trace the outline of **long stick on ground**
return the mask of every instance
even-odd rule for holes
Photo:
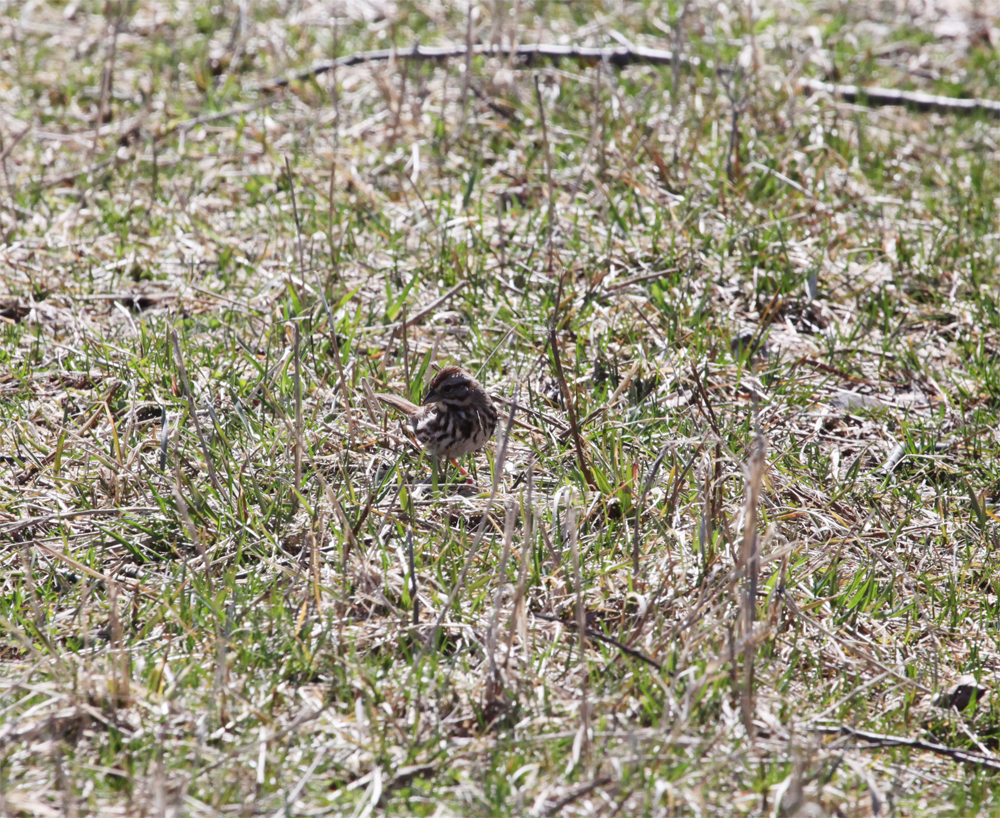
[[[690,68],[701,68],[723,74],[731,69],[694,57],[676,55],[671,50],[621,46],[606,48],[533,43],[514,46],[474,45],[472,55],[500,56],[521,61],[523,67],[533,65],[539,58],[557,62],[564,59],[573,59],[588,64],[604,62],[619,68],[637,64],[660,65],[677,65]],[[889,88],[834,84],[812,79],[799,79],[795,91],[799,93],[826,93],[850,103],[862,104],[869,107],[904,106],[918,111],[963,115],[983,114],[991,118],[1000,118],[1000,101],[971,98],[957,98]],[[394,59],[405,60],[440,61],[467,56],[466,46],[427,47],[416,44],[411,50],[383,49],[351,54],[332,60],[318,62],[309,68],[283,78],[275,78],[259,86],[256,91],[275,91],[293,82],[306,80],[338,68]]]

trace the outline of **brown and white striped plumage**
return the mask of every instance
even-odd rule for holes
[[[404,413],[419,443],[433,455],[453,459],[481,449],[494,433],[497,423],[498,413],[489,395],[470,373],[458,367],[448,367],[439,371],[430,384],[420,407],[397,395],[381,393],[375,395],[381,402]]]

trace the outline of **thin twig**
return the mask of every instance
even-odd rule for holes
[[[13,137],[9,143],[3,149],[0,153],[0,162],[5,162],[8,157],[21,140],[31,132],[33,126],[29,125]]]
[[[370,512],[378,491],[381,489],[381,483],[372,487],[365,505],[360,514],[356,522],[350,529],[352,537],[356,538],[358,537],[362,526]],[[391,466],[383,474],[387,476],[395,472],[398,467],[403,455],[401,454]]]
[[[402,330],[401,334],[405,392],[408,397],[411,393],[411,382],[409,366],[408,335],[406,329],[408,325],[407,318],[407,306],[405,301],[402,306],[401,321]]]
[[[518,581],[512,606],[505,658],[505,669],[510,661],[515,630],[520,630],[523,667],[530,667],[530,660],[528,656],[528,649],[526,627],[525,595],[527,582],[528,565],[532,557],[534,539],[533,530],[534,519],[533,498],[533,477],[536,459],[532,457],[527,470],[527,494],[523,511],[522,535],[523,541],[520,558]]]
[[[473,50],[472,45],[473,36],[472,32],[474,7],[471,1],[467,3],[467,12],[465,46],[464,53],[465,61],[461,93],[461,117],[455,141],[460,141],[466,127],[468,104],[468,94],[471,77]]]
[[[607,293],[613,293],[634,285],[656,280],[680,272],[681,267],[673,267],[664,270],[632,278],[616,283],[605,288]]]
[[[255,750],[263,743],[270,742],[275,743],[297,731],[299,727],[308,722],[315,720],[337,704],[334,701],[315,709],[303,712],[296,716],[289,725],[273,734],[261,739],[257,739],[229,750],[223,754],[221,758],[192,772],[189,780],[193,780],[222,766],[231,760],[249,751]]]
[[[541,814],[543,818],[550,818],[558,813],[567,806],[596,789],[605,786],[614,780],[609,776],[602,776],[572,792],[549,807]]]
[[[773,169],[755,161],[753,161],[747,164],[746,168],[760,170],[773,176],[802,194],[812,200],[816,200],[817,197],[801,185],[783,174]]]
[[[116,167],[125,161],[116,154],[114,157],[86,166],[78,170],[65,173],[51,179],[37,178],[29,182],[29,186],[36,187],[41,190],[47,190],[54,187],[58,187],[66,183],[71,182],[80,176],[84,175],[89,176],[98,171],[113,165]]]
[[[301,226],[297,208],[294,180],[290,163],[289,156],[285,155],[285,169],[289,190],[293,212],[294,221],[296,226],[296,245],[300,276],[304,274],[303,249]]]
[[[297,497],[296,502],[302,490],[303,429],[301,377],[301,360],[300,327],[297,321],[294,327],[293,353],[294,369],[294,407],[295,411],[294,430],[294,484]]]
[[[635,649],[628,646],[617,640],[591,628],[586,628],[587,637],[603,642],[612,646],[632,657],[637,659],[661,671],[663,666],[658,662]],[[577,622],[563,620],[556,616],[548,615],[532,611],[532,616],[537,619],[557,623],[569,628],[577,628]]]
[[[100,96],[93,140],[88,151],[87,157],[88,163],[92,162],[94,154],[100,141],[100,130],[107,112],[113,90],[114,76],[114,68],[117,50],[117,41],[123,20],[124,10],[120,8],[119,13],[114,20],[112,26],[111,42],[106,56],[101,78]],[[105,4],[105,24],[111,23],[110,16],[110,4]]]
[[[598,490],[596,483],[591,473],[584,453],[582,440],[577,422],[573,399],[569,392],[559,353],[555,322],[553,322],[549,334],[549,341],[552,349],[555,368],[557,377],[566,407],[568,418],[580,468],[587,484],[594,491]],[[558,310],[558,301],[556,307]]]
[[[745,637],[752,633],[754,621],[759,569],[759,546],[757,534],[757,512],[760,500],[766,457],[767,441],[760,429],[759,414],[755,411],[755,423],[757,430],[747,471],[747,495],[743,537],[739,565],[745,572],[742,602],[742,624],[741,635]],[[752,740],[755,731],[753,719],[754,707],[753,686],[755,655],[754,643],[747,641],[744,655],[744,682],[741,694],[741,706],[745,729]]]
[[[412,524],[407,524],[407,548],[411,587],[410,591],[413,610],[413,625],[419,624],[419,603],[417,577],[415,567],[415,563],[413,539],[413,529]]]
[[[219,480],[212,461],[204,434],[197,413],[195,401],[188,377],[180,346],[178,333],[171,328],[170,333],[171,339],[182,384],[188,404],[190,413],[204,458],[211,483],[227,502],[230,502],[229,496]]]
[[[509,498],[505,516],[504,531],[504,540],[500,563],[496,573],[496,585],[494,595],[494,606],[487,635],[487,650],[490,672],[494,684],[500,684],[500,676],[495,659],[500,612],[503,596],[508,561],[512,550],[513,532],[516,515],[516,507],[514,502]]]
[[[579,549],[579,523],[581,508],[569,500],[566,517],[573,568],[573,576],[575,599],[576,630],[579,642],[580,690],[580,734],[582,738],[582,752],[589,758],[590,713],[588,691],[588,670],[586,662],[587,637],[586,615],[584,604]]]
[[[548,196],[547,234],[548,254],[548,272],[553,273],[554,249],[555,207],[555,192],[553,179],[551,149],[549,143],[543,100],[541,94],[537,74],[533,76],[536,99],[538,106],[543,142],[543,149],[545,153]]]
[[[674,487],[667,505],[668,517],[668,524],[673,515],[685,477],[692,467],[695,460],[704,448],[705,443],[703,440],[695,450],[682,471],[675,481]]]
[[[667,443],[662,448],[652,465],[636,507],[636,519],[634,527],[632,550],[633,574],[633,583],[637,585],[639,576],[639,532],[640,516],[644,507],[648,493],[659,469],[667,453],[672,447],[673,443]]]
[[[404,332],[407,327],[415,325],[449,299],[463,289],[467,285],[469,280],[465,279],[425,307],[414,314],[408,317],[404,314],[400,323],[393,330],[394,336]]]
[[[858,648],[856,644],[852,643],[825,627],[817,620],[799,608],[793,597],[785,590],[781,590],[781,596],[788,610],[795,616],[801,619],[808,624],[842,647],[858,655],[873,667],[891,676],[896,680],[914,689],[927,694],[933,692],[931,688],[895,669],[891,668],[869,653]]]
[[[737,94],[736,86],[743,77],[743,68],[734,62],[734,67],[727,73],[720,73],[719,78],[731,107],[730,116],[730,136],[725,161],[727,178],[731,185],[740,176],[739,155],[739,146],[740,136],[739,121],[744,111],[749,93],[749,89],[744,87],[741,93]]]
[[[688,0],[684,0],[682,7],[675,16],[674,27],[674,39],[672,52],[679,55],[684,47],[685,24],[689,6]],[[679,93],[679,70],[683,60],[672,60],[671,102],[673,107],[677,105]]]
[[[349,438],[352,442],[357,433],[357,429],[351,406],[351,396],[341,357],[340,346],[337,338],[335,321],[318,272],[316,274],[317,288],[327,316],[332,357],[334,358],[338,372],[339,384],[344,404],[344,408],[347,420]]]
[[[143,506],[132,506],[116,508],[101,508],[74,510],[70,510],[9,522],[0,526],[0,535],[11,536],[25,529],[35,525],[42,526],[54,521],[61,521],[94,516],[134,514],[149,515],[158,513],[162,511],[161,507]],[[148,523],[149,519],[147,515],[144,520]]]

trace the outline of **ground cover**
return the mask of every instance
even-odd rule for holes
[[[998,540],[1000,348],[1000,120],[852,103],[799,87],[805,79],[995,100],[1000,82],[1000,16],[982,7],[894,3],[735,4],[494,2],[477,6],[400,2],[208,2],[0,3],[0,815],[508,815],[978,815],[998,812]],[[468,366],[507,407],[494,442],[433,492],[428,461],[371,393],[393,390],[416,400],[437,366]],[[518,57],[531,43],[674,51],[674,64]],[[415,46],[479,47],[474,58],[411,59]],[[328,60],[388,49],[387,55],[273,84]]]

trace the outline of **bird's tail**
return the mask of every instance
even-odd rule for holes
[[[383,404],[399,411],[408,416],[412,416],[420,411],[420,407],[414,404],[410,401],[400,396],[389,393],[375,393],[375,397]]]

